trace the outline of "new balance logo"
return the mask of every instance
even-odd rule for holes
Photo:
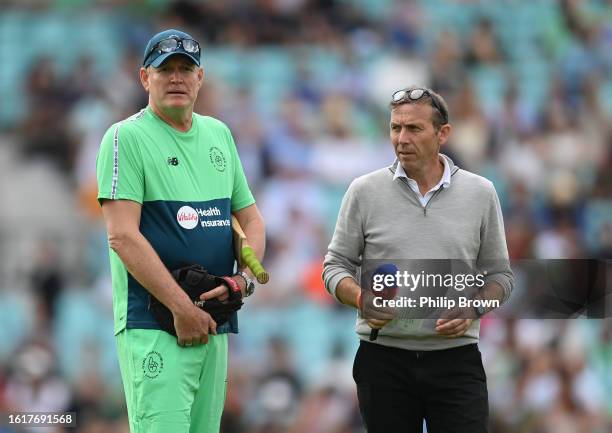
[[[179,165],[179,161],[177,157],[168,157],[167,160],[168,165],[176,166]]]

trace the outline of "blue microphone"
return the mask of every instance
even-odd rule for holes
[[[381,282],[385,286],[381,289],[382,293],[381,294],[383,298],[387,297],[392,298],[394,297],[397,290],[397,285],[389,286],[385,285],[384,282],[386,275],[391,275],[395,276],[398,271],[398,267],[393,264],[387,263],[389,264],[383,264],[377,267],[372,277],[372,281],[376,275],[382,275]],[[374,341],[378,338],[379,329],[371,329],[369,341]]]

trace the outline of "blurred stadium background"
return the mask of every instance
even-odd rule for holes
[[[357,346],[353,312],[331,302],[320,281],[321,261],[332,233],[342,195],[352,178],[392,162],[386,105],[392,91],[413,83],[432,86],[449,101],[454,132],[447,151],[459,165],[494,180],[503,206],[511,258],[612,257],[612,2],[608,0],[431,0],[229,0],[225,1],[115,0],[2,0],[0,12],[0,279],[0,411],[77,411],[77,433],[128,432],[125,409],[112,332],[111,295],[105,233],[96,200],[95,155],[105,128],[146,105],[146,96],[137,79],[143,48],[150,35],[163,28],[176,27],[189,31],[202,42],[206,81],[195,111],[218,117],[231,127],[251,186],[268,225],[267,267],[274,279],[260,288],[240,314],[241,335],[231,339],[231,365],[223,433],[362,433],[351,375],[352,358]],[[603,433],[612,431],[612,324],[594,320],[502,320],[488,316],[482,322],[481,347],[489,382],[492,433]],[[0,432],[64,430],[19,430],[4,424]]]

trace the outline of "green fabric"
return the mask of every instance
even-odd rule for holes
[[[230,131],[223,123],[213,118],[194,114],[192,128],[186,132],[177,131],[154,114],[148,106],[139,113],[110,127],[103,138],[97,159],[98,199],[127,199],[139,202],[158,200],[200,201],[228,197],[232,197],[232,212],[254,203],[246,181]],[[176,158],[179,165],[187,165],[191,170],[178,171],[172,164],[172,158]],[[116,149],[118,161],[114,158]],[[226,174],[220,177],[216,172]]]
[[[194,114],[191,130],[184,132],[177,131],[157,116],[149,106],[129,118],[111,126],[103,137],[97,159],[98,199],[127,199],[143,204],[140,230],[151,243],[168,269],[175,269],[182,262],[200,264],[218,275],[226,275],[232,272],[233,258],[230,226],[210,229],[213,217],[228,223],[230,213],[255,203],[247,183],[231,133],[223,123],[213,118]],[[113,303],[116,334],[126,327],[139,328],[156,328],[156,323],[147,310],[148,292],[131,277],[117,254],[109,249],[113,290]],[[176,221],[183,205],[191,212],[198,211],[202,226],[190,227],[186,230]],[[237,322],[233,319],[231,324],[218,332],[237,332]]]
[[[131,433],[218,433],[226,394],[228,339],[227,334],[209,336],[208,344],[192,347],[182,347],[177,345],[176,338],[163,331],[144,329],[126,329],[115,336],[125,393]]]

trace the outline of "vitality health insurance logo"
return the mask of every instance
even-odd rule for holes
[[[177,213],[177,221],[181,227],[187,229],[191,229],[195,228],[198,224],[199,220],[198,214],[195,209],[189,206],[182,206]]]

